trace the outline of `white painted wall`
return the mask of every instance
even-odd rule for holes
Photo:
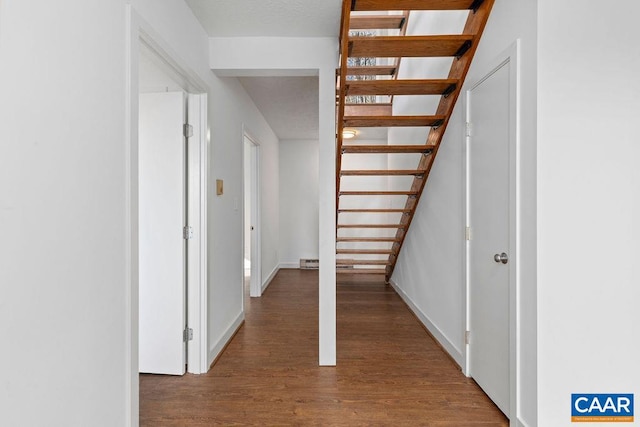
[[[317,140],[280,140],[280,173],[279,177],[280,187],[280,266],[284,268],[299,268],[299,258],[308,258],[317,259],[319,255],[319,228],[318,181],[319,153]]]
[[[335,266],[335,71],[337,64],[337,42],[335,38],[238,37],[234,38],[209,38],[210,66],[220,76],[265,76],[318,75],[319,81],[319,255],[320,262],[319,281],[319,364],[324,365],[335,365],[336,357],[336,323]]]
[[[459,99],[402,251],[392,280],[397,284],[399,292],[413,305],[432,332],[459,363],[463,363],[465,319],[464,249],[463,182],[463,127],[464,121],[462,99]],[[524,425],[536,425],[536,260],[536,60],[537,49],[536,2],[521,0],[497,0],[469,74],[467,85],[496,57],[517,39],[521,39],[521,130],[521,206],[522,210],[521,225],[520,269],[521,275],[520,314],[519,407],[517,416]],[[413,22],[414,30],[427,34],[433,30],[428,21],[421,18]],[[410,135],[390,132],[390,143],[403,143]],[[420,61],[409,61],[403,72],[409,73],[412,69],[419,70]],[[408,105],[397,108],[430,114],[434,111],[416,111],[417,105],[405,101]],[[461,25],[455,15],[449,15],[449,25]],[[424,144],[426,133],[414,135]]]
[[[127,154],[123,143],[125,132],[125,1],[90,0],[30,1],[0,1],[0,334],[3,344],[0,354],[0,417],[2,425],[25,426],[118,426],[127,425],[128,380],[125,355],[128,243],[125,238],[127,217],[125,171]]]
[[[3,118],[0,128],[0,218],[1,250],[0,336],[20,351],[1,353],[0,409],[3,422],[12,425],[128,425],[137,423],[137,352],[126,349],[134,343],[137,319],[129,313],[138,300],[132,289],[127,231],[130,209],[127,204],[129,187],[126,178],[129,150],[125,143],[126,127],[127,23],[126,2],[61,0],[55,4],[36,0],[29,2],[0,2],[0,111]],[[130,2],[145,31],[207,87],[211,130],[209,189],[215,189],[212,179],[225,178],[225,197],[209,197],[209,343],[211,359],[221,349],[242,316],[241,211],[235,209],[234,198],[241,198],[241,161],[243,124],[267,147],[277,147],[277,139],[236,79],[219,79],[210,72],[208,61],[208,38],[183,0],[134,0]],[[267,150],[265,184],[278,191],[277,150]],[[265,223],[277,236],[278,218],[277,199],[266,203]],[[277,265],[277,241],[262,240],[270,250],[264,257],[266,267]],[[137,98],[137,79],[134,73],[131,86]],[[33,401],[39,402],[40,410],[32,411]],[[137,52],[133,52],[132,64],[137,64]]]
[[[261,193],[271,188],[273,178],[263,179],[270,170],[270,151],[275,150],[277,156],[277,138],[236,78],[219,78],[212,76],[213,85],[210,121],[211,127],[211,184],[217,179],[224,179],[224,194],[216,197],[212,190],[209,223],[210,238],[209,242],[210,294],[209,304],[210,326],[209,336],[212,359],[216,356],[229,338],[230,329],[242,316],[242,274],[243,270],[242,245],[242,160],[243,126],[260,144],[262,173],[261,178]],[[261,219],[262,223],[262,278],[277,266],[277,241],[270,240],[273,233],[277,239],[277,207],[275,211],[276,226],[265,205],[270,207],[268,197],[262,197]],[[277,184],[274,197],[277,205]],[[265,246],[270,247],[271,251],[265,251]]]
[[[538,59],[538,313],[539,426],[570,426],[570,393],[635,393],[637,418],[640,393],[639,345],[640,257],[640,175],[637,164],[640,153],[636,128],[640,111],[640,50],[635,29],[640,11],[640,4],[633,0],[618,1],[613,8],[596,1],[564,1],[538,0],[539,34]]]
[[[254,105],[253,109],[257,114],[254,120],[262,122],[260,140],[260,173],[259,182],[260,190],[261,252],[261,285],[264,289],[279,267],[280,216],[280,205],[279,200],[280,196],[279,171],[279,140],[262,115]]]

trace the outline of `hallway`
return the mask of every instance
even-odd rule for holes
[[[465,378],[457,367],[424,330],[391,288],[379,282],[368,282],[366,276],[345,284],[346,275],[340,275],[338,286],[338,364],[336,368],[318,367],[317,321],[318,271],[281,270],[261,299],[247,299],[245,324],[207,375],[177,377],[144,375],[140,376],[140,420],[142,426],[227,425],[342,425],[507,426],[508,421],[472,380]]]

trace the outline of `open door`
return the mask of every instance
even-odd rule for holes
[[[262,296],[261,277],[260,230],[260,222],[259,173],[260,169],[259,158],[259,145],[251,138],[245,134],[243,142],[244,164],[243,170],[244,178],[244,257],[245,279],[249,277],[249,291],[251,297],[258,297]]]
[[[139,371],[147,373],[181,375],[185,373],[186,349],[183,332],[186,324],[186,248],[183,232],[186,210],[186,177],[185,139],[182,126],[186,121],[185,94],[181,92],[140,94],[139,108],[139,270]]]

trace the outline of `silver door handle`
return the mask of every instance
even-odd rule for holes
[[[494,255],[494,260],[496,263],[500,263],[507,264],[508,262],[508,256],[507,254],[503,252],[503,253]]]

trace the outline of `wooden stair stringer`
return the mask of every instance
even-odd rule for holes
[[[458,79],[460,83],[454,91],[447,97],[442,97],[435,114],[447,116],[442,125],[436,128],[431,128],[427,140],[427,144],[435,147],[430,156],[421,158],[418,168],[426,170],[423,176],[414,178],[410,191],[418,192],[414,201],[406,201],[413,204],[414,212],[421,198],[425,186],[440,147],[441,142],[464,83],[495,0],[485,0],[476,10],[470,13],[462,33],[474,35],[474,42],[467,53],[453,62],[449,74],[448,79]],[[393,244],[394,256],[389,257],[389,264],[387,268],[386,281],[390,279],[395,269],[396,263],[414,216],[413,213],[406,218],[405,229],[402,233],[397,233],[398,242]]]
[[[386,268],[374,270],[379,274],[383,271],[387,283],[391,277],[439,148],[495,0],[343,0],[340,40],[340,69],[336,72],[337,87],[336,166],[336,229],[398,229],[384,237],[362,231],[355,235],[336,235],[336,254],[381,255],[385,261],[376,260],[376,264]],[[430,127],[426,142],[418,147],[414,145],[394,146],[390,148],[354,144],[343,145],[342,131],[347,127],[385,127],[410,126]],[[410,11],[400,5],[411,6],[415,10],[469,10],[463,32],[453,35],[405,36]],[[345,114],[345,100],[348,95],[363,96],[389,96],[392,104],[395,95],[439,95],[440,99],[435,115],[429,116],[397,116],[377,113],[390,104],[371,104],[367,107],[349,106],[349,114]],[[402,10],[404,18],[399,36],[349,36],[351,10]],[[416,169],[390,171],[370,170],[342,170],[343,154],[402,154],[421,153]],[[429,57],[444,56],[453,58],[448,77],[442,80],[398,80],[399,63],[403,57]],[[410,189],[405,191],[375,191],[371,187],[365,191],[345,191],[341,189],[341,177],[346,176],[396,176],[407,175],[411,180]],[[399,222],[377,224],[363,219],[359,225],[338,224],[340,213],[358,213],[364,215],[387,213],[400,214]],[[374,58],[385,57],[395,58],[395,65],[385,66],[347,67],[349,55]],[[406,201],[403,209],[373,208],[368,200],[387,196],[406,196]],[[358,208],[359,201],[340,207],[340,196],[355,196],[366,197],[367,202],[362,208]],[[360,75],[390,76],[392,80],[346,80],[350,73]],[[358,249],[360,243],[371,244],[375,242],[390,243],[390,249]],[[377,24],[367,18],[358,18],[362,22],[352,27],[386,25],[384,18]],[[349,243],[351,248],[339,247],[338,243]]]

